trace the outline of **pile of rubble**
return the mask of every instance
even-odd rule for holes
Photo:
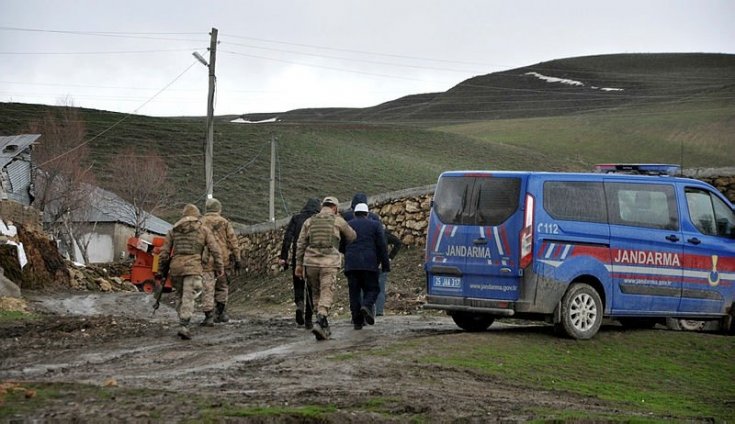
[[[21,268],[16,246],[0,244],[0,268],[5,279],[11,282],[21,290],[54,290],[67,289],[91,291],[138,291],[137,287],[128,281],[123,280],[121,276],[129,271],[129,267],[125,265],[115,264],[104,266],[83,266],[75,264],[62,257],[53,241],[49,238],[47,234],[29,227],[18,225],[17,232],[17,241],[22,244],[28,262]],[[11,293],[6,294],[0,293],[0,296],[15,296]]]
[[[115,275],[115,272],[102,266],[78,266],[73,264],[69,268],[70,278],[69,287],[76,290],[84,290],[110,292],[111,291],[138,291],[137,287],[130,282],[122,279],[119,275]]]

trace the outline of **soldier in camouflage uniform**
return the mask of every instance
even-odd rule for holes
[[[203,257],[206,248],[213,258],[215,271],[218,276],[225,274],[222,256],[216,241],[210,230],[205,227],[200,220],[200,211],[194,204],[187,204],[183,210],[183,216],[167,234],[159,258],[162,269],[168,269],[177,297],[176,309],[179,317],[180,326],[178,334],[181,338],[187,340],[191,338],[189,330],[189,323],[194,310],[194,303],[195,291],[202,289]]]
[[[216,240],[223,258],[225,269],[229,270],[232,266],[236,272],[241,269],[240,249],[238,240],[231,224],[225,217],[221,216],[221,203],[216,199],[212,198],[206,200],[205,207],[206,214],[201,218],[202,223],[212,232]],[[202,308],[205,314],[205,318],[200,325],[205,326],[212,326],[216,322],[228,322],[229,318],[225,311],[228,297],[228,283],[227,278],[216,278],[214,259],[211,255],[206,255],[203,278]],[[216,313],[212,314],[215,308],[216,301]]]
[[[317,321],[312,331],[317,340],[327,340],[331,333],[327,319],[332,302],[336,276],[341,266],[342,256],[338,249],[342,237],[348,244],[356,239],[356,233],[337,212],[338,200],[334,197],[328,196],[323,199],[321,211],[304,222],[297,243],[295,276],[306,279],[308,288],[313,294],[313,299],[316,300]]]

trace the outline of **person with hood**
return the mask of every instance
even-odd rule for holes
[[[225,269],[228,270],[232,267],[235,273],[239,272],[241,268],[241,253],[239,243],[232,225],[229,220],[221,215],[222,207],[220,201],[214,198],[208,198],[205,203],[205,214],[201,219],[202,223],[211,231],[216,240],[223,259]],[[212,326],[216,323],[228,322],[229,318],[226,312],[226,306],[228,298],[228,278],[215,278],[214,258],[207,253],[205,260],[203,278],[202,309],[205,314],[205,318],[200,325],[205,326]]]
[[[312,331],[318,341],[328,339],[331,333],[327,319],[332,303],[337,274],[341,266],[342,256],[339,250],[340,242],[343,238],[348,244],[356,238],[356,233],[338,213],[338,200],[334,197],[328,196],[323,199],[320,212],[307,219],[303,225],[297,242],[295,275],[306,280],[307,289],[312,292],[316,303],[317,321]]]
[[[167,233],[159,258],[160,267],[158,272],[163,274],[162,270],[168,270],[177,296],[176,309],[178,314],[180,327],[177,335],[182,339],[187,340],[191,338],[189,325],[194,309],[195,292],[202,289],[203,259],[206,248],[213,258],[216,277],[224,276],[224,263],[216,239],[208,228],[201,223],[199,210],[194,204],[188,204],[183,208],[182,217]]]
[[[350,209],[343,212],[342,215],[344,219],[348,222],[354,218],[354,210],[356,205],[360,203],[368,204],[368,199],[366,194],[362,192],[357,192],[353,197],[351,203]],[[367,216],[371,219],[382,223],[381,219],[379,215],[373,212],[369,212]]]
[[[379,293],[379,271],[390,272],[390,266],[383,227],[379,222],[368,217],[369,210],[367,204],[359,203],[354,208],[354,218],[348,222],[357,234],[357,239],[345,247],[345,274],[348,280],[349,298],[353,325],[355,330],[360,330],[365,322],[369,325],[374,325],[374,305]]]
[[[304,222],[309,218],[319,212],[320,208],[320,199],[316,198],[309,198],[299,213],[292,216],[285,230],[283,242],[279,259],[279,263],[284,270],[288,268],[289,250],[291,253],[291,263],[294,298],[294,302],[296,306],[296,311],[295,320],[299,326],[304,325],[307,330],[311,330],[313,326],[312,318],[313,314],[313,298],[310,291],[306,292],[305,280],[295,275],[296,263],[296,250],[297,240]]]

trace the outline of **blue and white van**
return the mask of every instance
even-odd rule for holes
[[[651,327],[664,319],[719,320],[722,329],[731,329],[735,312],[735,212],[731,203],[714,187],[697,180],[667,176],[607,174],[603,173],[560,173],[485,171],[454,171],[441,173],[433,199],[426,244],[427,308],[446,310],[458,326],[469,331],[484,331],[499,317],[545,320],[554,324],[559,333],[578,339],[589,339],[599,331],[603,317],[617,319],[627,327]]]

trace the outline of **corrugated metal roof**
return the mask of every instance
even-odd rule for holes
[[[7,136],[0,136],[0,168],[4,167],[9,163],[19,154],[32,145],[41,135],[39,134],[21,134],[23,135]]]
[[[116,194],[98,187],[91,187],[91,209],[87,211],[77,211],[73,212],[73,220],[77,222],[116,222],[123,223],[132,227],[135,225],[132,211],[133,205],[123,199]],[[147,232],[164,235],[172,226],[172,224],[146,212],[147,217],[144,228]],[[44,216],[44,220],[48,220],[48,216]]]
[[[90,221],[105,222],[120,222],[131,226],[135,225],[132,212],[133,205],[111,192],[98,187],[92,191],[92,198],[93,216],[88,218]],[[165,235],[172,226],[172,224],[146,212],[147,217],[144,227],[148,232]]]

